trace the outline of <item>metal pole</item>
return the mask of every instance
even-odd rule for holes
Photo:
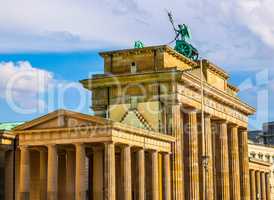
[[[200,62],[200,77],[201,83],[200,81],[201,87],[201,122],[202,140],[202,158],[203,176],[202,174],[203,180],[203,199],[206,200],[207,186],[206,188],[207,180],[207,167],[208,161],[207,150],[206,145],[207,143],[205,135],[205,129],[204,112],[204,84],[203,67],[203,62],[201,57]]]

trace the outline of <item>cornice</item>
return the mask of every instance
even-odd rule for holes
[[[119,122],[116,122],[109,120],[111,123],[108,125],[102,125],[88,126],[82,127],[62,128],[58,128],[38,129],[32,130],[14,131],[13,130],[14,134],[22,135],[27,134],[51,133],[64,132],[70,133],[74,132],[85,131],[95,132],[102,131],[107,134],[111,134],[113,130],[131,133],[146,137],[168,142],[174,142],[175,138],[171,136],[163,134],[163,133],[152,131],[147,130],[130,126]]]
[[[156,50],[162,52],[166,52],[173,56],[174,57],[191,66],[192,67],[196,67],[197,65],[197,63],[188,58],[183,55],[179,53],[168,45],[159,45],[157,46],[150,46],[142,48],[136,48],[118,50],[101,52],[100,51],[99,55],[105,58],[111,56],[128,55],[133,54],[137,55],[147,53],[151,53]]]
[[[2,131],[4,132],[0,132],[0,138],[13,140],[14,138],[15,140],[16,135],[12,133],[14,132],[11,131]]]
[[[99,52],[99,55],[105,58],[106,57],[111,56],[115,56],[125,54],[136,54],[136,55],[144,53],[150,53],[154,51],[152,50],[157,50],[164,51],[167,45],[160,45],[156,46],[151,46],[140,48],[133,48],[118,50],[107,51]]]
[[[258,144],[250,144],[249,142],[248,147],[249,145],[249,150],[252,151],[252,150],[255,151],[259,151],[266,152],[274,154],[274,146],[270,145]]]
[[[265,166],[270,167],[272,164],[265,161],[259,160],[261,159],[249,158],[249,162],[261,165]]]
[[[252,107],[246,103],[231,95],[214,87],[209,85],[208,83],[204,82],[204,90],[206,94],[224,103],[240,110],[245,113],[249,115],[254,114],[255,110],[256,112],[255,108]],[[182,81],[186,81],[191,83],[189,85],[199,91],[201,90],[200,85],[200,79],[194,75],[191,74],[186,72],[187,73],[183,73],[182,77]]]
[[[208,60],[204,59],[206,60],[203,60],[203,64],[205,64],[207,68],[218,74],[224,78],[224,79],[228,79],[230,77],[228,73],[220,67],[219,67]]]
[[[152,82],[156,80],[161,82],[173,80],[177,80],[181,77],[182,71],[172,69],[167,71],[167,70],[155,72],[156,71],[143,73],[127,74],[115,75],[111,76],[97,77],[96,78],[86,79],[79,82],[82,83],[85,88],[90,90],[101,87],[105,87],[119,84],[124,85],[132,83],[139,83]]]
[[[42,116],[27,122],[14,128],[11,132],[18,132],[31,129],[33,127],[39,124],[50,120],[61,116],[70,117],[74,117],[78,119],[84,120],[92,122],[99,124],[106,124],[106,125],[111,122],[110,121],[106,119],[99,117],[76,112],[67,110],[60,109]]]
[[[232,90],[236,92],[239,92],[240,91],[239,88],[238,88],[230,83],[227,83],[227,86]]]

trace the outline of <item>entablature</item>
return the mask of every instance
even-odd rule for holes
[[[12,145],[14,141],[16,136],[9,131],[0,131],[0,145]]]
[[[258,160],[260,159],[249,158],[249,169],[251,170],[263,172],[268,173],[272,172],[271,171],[271,163],[269,163],[264,161]]]
[[[127,128],[123,127],[124,125],[116,125],[112,127],[104,126],[90,127],[70,129],[60,129],[38,130],[22,132],[17,132],[19,135],[19,145],[34,146],[43,146],[51,144],[62,145],[66,144],[83,143],[89,144],[96,143],[100,143],[111,142],[125,144],[137,147],[165,152],[171,152],[171,143],[176,140],[171,136],[165,135],[160,133],[146,132],[146,130],[137,130],[133,127],[130,127],[131,131]]]
[[[193,75],[187,71],[167,71],[148,73],[144,73],[132,75],[108,76],[108,77],[86,80],[82,82],[87,89],[94,90],[99,88],[100,92],[105,87],[113,88],[118,85],[123,90],[123,84],[127,86],[131,84],[133,85],[152,84],[158,83],[160,85],[167,85],[168,93],[163,93],[161,90],[159,93],[150,91],[145,92],[138,97],[140,101],[146,101],[145,95],[155,95],[148,98],[151,100],[155,100],[172,101],[177,100],[183,104],[187,104],[201,110],[201,81],[197,76]],[[247,126],[248,116],[254,113],[255,109],[243,102],[238,98],[214,87],[204,81],[204,99],[205,111],[214,116],[226,119],[234,123],[236,122],[245,127]],[[116,102],[124,103],[130,101],[130,96],[122,92],[123,95],[114,96],[110,95],[109,103]],[[93,99],[93,106],[95,106],[104,100],[100,97],[97,94]]]
[[[229,94],[214,87],[204,82],[203,85],[204,91],[204,95],[212,98],[218,101],[223,104],[227,105],[239,110],[239,111],[244,113],[245,115],[249,115],[254,114],[255,110],[255,109],[239,99],[239,98]],[[196,92],[196,99],[201,93],[201,81],[198,77],[194,76],[187,72],[182,74],[181,79],[181,87],[185,88],[189,88],[191,90]]]

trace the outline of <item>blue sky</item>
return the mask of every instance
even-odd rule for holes
[[[250,129],[260,128],[262,122],[274,119],[274,106],[271,102],[273,98],[274,84],[273,66],[274,62],[274,14],[273,10],[274,2],[270,0],[201,0],[195,1],[189,0],[153,1],[135,0],[99,0],[85,1],[61,0],[57,1],[49,0],[40,1],[32,0],[17,1],[13,0],[6,1],[0,0],[1,4],[0,11],[0,108],[1,112],[0,121],[16,121],[27,120],[60,107],[76,110],[90,114],[90,96],[89,92],[82,90],[78,82],[94,73],[100,73],[104,70],[102,60],[97,53],[102,50],[116,49],[132,47],[135,40],[142,40],[146,46],[151,45],[166,44],[173,39],[174,35],[167,18],[165,9],[172,10],[177,23],[185,23],[190,26],[193,38],[192,42],[194,46],[198,48],[202,56],[210,60],[226,70],[231,74],[231,83],[240,87],[241,91],[239,95],[242,99],[257,108],[259,112],[250,119]],[[6,91],[11,78],[18,73],[27,76],[15,85],[12,94],[15,98],[16,105],[28,108],[40,108],[40,112],[30,112],[26,114],[20,114],[12,109]],[[77,107],[80,95],[84,96],[83,106]],[[39,82],[38,77],[46,77],[45,82]],[[59,97],[60,89],[63,95]],[[40,84],[33,84],[36,80]],[[26,70],[32,73],[25,74]],[[62,88],[68,88],[64,92]],[[81,93],[77,92],[80,87]]]

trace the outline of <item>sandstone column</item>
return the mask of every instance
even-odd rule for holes
[[[256,171],[255,173],[256,177],[256,198],[257,200],[261,200],[261,182],[260,175],[260,171]]]
[[[220,187],[219,194],[219,199],[217,200],[228,200],[230,199],[229,180],[229,169],[228,150],[228,138],[227,125],[226,121],[220,121],[219,124],[219,135],[218,139],[219,145],[219,158],[220,160],[216,162],[220,162],[219,165],[219,173],[218,173],[220,177],[219,178],[219,189]]]
[[[164,153],[163,156],[163,193],[164,199],[162,200],[171,200],[171,181],[170,164],[170,157],[169,153]]]
[[[251,192],[250,190],[251,194],[250,192],[251,196],[251,200],[256,200],[256,183],[255,172],[254,170],[250,170],[250,184]]]
[[[76,152],[73,150],[69,149],[67,150],[66,171],[66,176],[67,174],[66,181],[66,200],[74,200],[75,198],[75,180],[76,164],[75,166],[76,160]]]
[[[240,180],[239,161],[239,157],[238,138],[238,128],[236,125],[232,125],[231,127],[231,131],[229,136],[230,138],[229,137],[230,144],[229,142],[230,148],[230,171],[230,178],[231,194],[231,198],[236,200],[241,198],[240,189]]]
[[[270,181],[270,174],[268,173],[266,173],[266,193],[267,197],[266,198],[267,200],[271,200],[271,189],[270,186],[271,188]]]
[[[186,190],[186,199],[190,199],[197,200],[199,199],[199,173],[198,152],[198,139],[197,120],[196,112],[192,111],[187,114],[188,130],[186,134],[186,146],[187,146],[186,150],[188,150],[187,154],[186,155],[186,165],[187,169],[185,169],[187,172],[187,179],[186,184],[190,185],[189,186]]]
[[[261,174],[261,200],[266,200],[266,186],[265,177],[265,173],[263,172],[261,172],[260,176]]]
[[[240,165],[241,183],[241,199],[244,200],[248,200],[250,199],[250,195],[249,176],[249,165],[248,146],[248,133],[246,129],[239,131],[239,143],[240,161]]]
[[[145,200],[145,160],[144,149],[139,149],[137,152],[137,163],[138,173],[137,177],[138,181],[137,180],[138,186],[137,199],[140,200]]]
[[[132,190],[131,173],[131,150],[130,146],[123,146],[121,150],[121,160],[122,178],[123,196],[124,200],[131,200],[132,198]]]
[[[21,146],[20,148],[21,152],[20,169],[19,192],[19,199],[22,200],[30,200],[30,159],[29,155],[30,153],[28,147],[24,146]]]
[[[98,147],[94,147],[93,150],[93,183],[97,183],[93,185],[93,199],[96,200],[103,200],[103,194],[104,196],[103,189],[103,175],[104,177],[103,168],[103,156],[104,158],[103,152],[103,148]]]
[[[47,198],[47,151],[45,149],[41,149],[40,152],[40,200],[46,200]]]
[[[66,172],[66,153],[63,151],[58,153],[58,185],[58,200],[66,200],[66,182],[67,184],[66,177],[67,177]]]
[[[173,178],[173,198],[177,200],[182,200],[184,199],[184,195],[183,172],[184,171],[183,164],[182,155],[183,157],[183,126],[183,118],[181,114],[181,105],[179,104],[174,104],[176,105],[172,105],[172,134],[176,139],[176,140],[175,144],[172,144],[173,154],[172,164]]]
[[[115,147],[114,143],[105,143],[105,147],[104,168],[104,177],[105,190],[104,199],[107,200],[115,200],[116,197],[115,192]]]
[[[5,200],[12,200],[13,198],[13,193],[14,175],[13,168],[14,158],[14,154],[12,150],[9,150],[5,152],[5,179],[4,177],[5,183],[4,187],[5,189]]]
[[[20,148],[18,148],[16,149],[15,158],[15,200],[19,200],[20,192],[20,167],[21,169],[20,163],[20,159],[21,161],[20,156],[21,158],[20,154],[21,154]]]
[[[155,151],[150,152],[152,153],[152,177],[151,175],[152,179],[152,200],[159,200],[159,174],[158,157],[158,153],[159,152]]]
[[[80,143],[78,143],[74,146],[76,146],[76,175],[75,188],[76,200],[85,200],[86,196],[85,175],[86,177],[85,164],[86,163],[85,156],[85,148],[84,144]]]
[[[205,123],[205,133],[206,147],[205,145],[206,154],[208,157],[208,162],[206,176],[206,181],[207,185],[206,192],[206,200],[213,200],[214,196],[214,192],[213,175],[213,158],[212,143],[212,139],[211,122],[210,115],[207,115],[206,113],[204,121]]]
[[[48,146],[48,167],[47,190],[47,199],[50,200],[57,200],[58,196],[58,160],[57,149],[56,145],[52,145],[54,144]]]

